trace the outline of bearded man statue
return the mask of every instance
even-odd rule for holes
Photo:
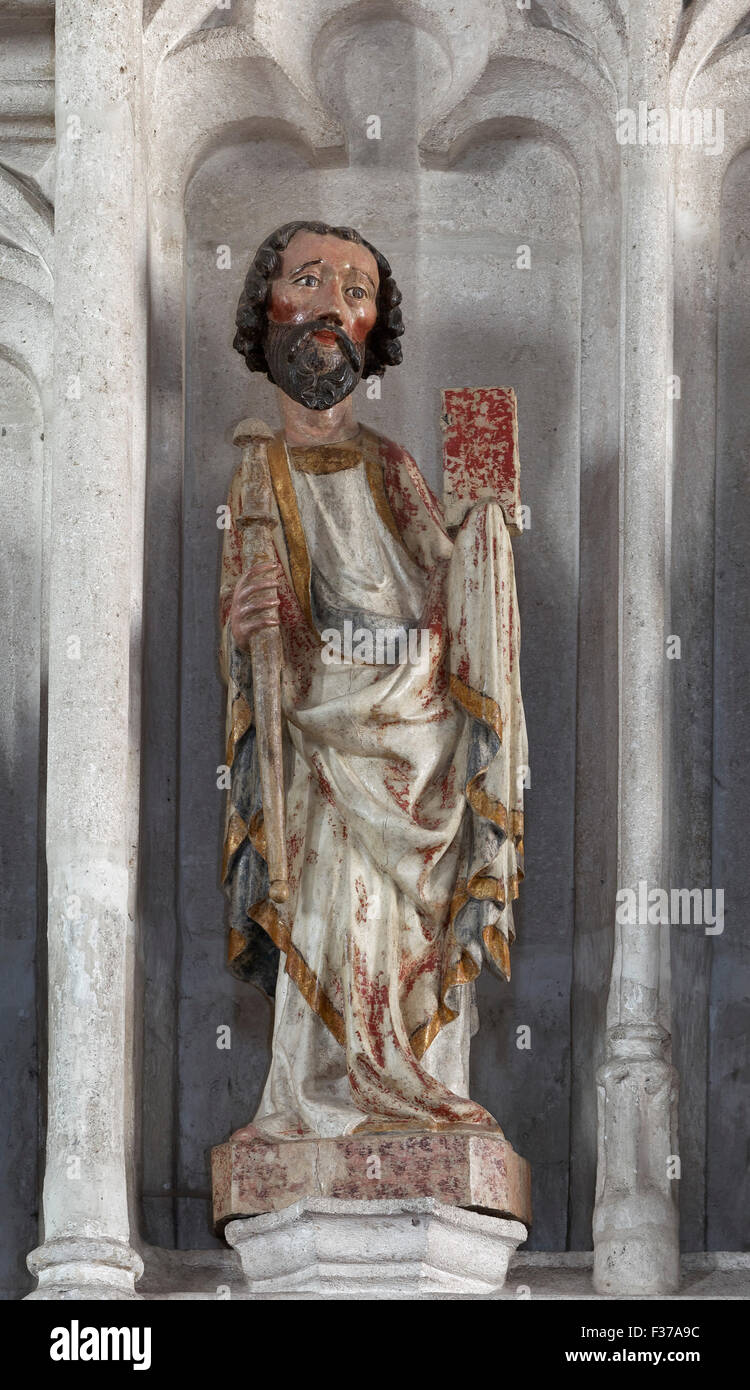
[[[508,980],[513,901],[523,874],[522,790],[527,754],[519,671],[519,628],[511,545],[502,509],[494,500],[474,506],[453,537],[445,529],[441,508],[406,449],[357,422],[352,399],[357,383],[401,363],[401,297],[386,258],[351,228],[300,220],[281,227],[264,241],[252,261],[238,309],[235,345],[251,371],[264,371],[277,388],[282,427],[275,436],[259,425],[253,445],[266,459],[273,490],[274,556],[246,570],[243,559],[241,469],[229,489],[232,526],[225,533],[221,590],[222,670],[228,685],[228,759],[231,771],[223,876],[231,905],[230,960],[232,971],[276,998],[271,1066],[251,1132],[272,1139],[332,1138],[389,1129],[428,1130],[464,1127],[502,1135],[495,1117],[469,1097],[469,1041],[477,1026],[473,984],[483,964]],[[285,902],[270,897],[249,649],[254,633],[278,628],[282,645],[283,776],[289,892]]]

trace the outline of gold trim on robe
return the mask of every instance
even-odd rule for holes
[[[233,700],[231,710],[231,725],[227,742],[225,757],[226,763],[230,768],[233,764],[235,750],[241,739],[253,723],[253,713],[244,695],[240,693]]]
[[[493,924],[489,924],[483,930],[483,940],[488,953],[505,978],[509,981],[511,971],[509,942],[503,933]]]
[[[451,694],[471,716],[482,721],[494,730],[498,737],[502,741],[503,729],[501,712],[496,702],[489,696],[480,694],[468,686],[455,674],[451,674],[449,678],[449,688]]]
[[[286,960],[285,971],[302,995],[311,1009],[317,1014],[339,1044],[343,1047],[346,1041],[344,1019],[321,988],[319,981],[292,941],[290,930],[282,920],[276,908],[269,899],[263,899],[248,910],[248,916],[260,924],[277,947],[285,953]]]
[[[285,953],[285,970],[308,1004],[318,1015],[340,1045],[345,1046],[344,1019],[323,990],[318,979],[292,941],[292,929],[284,923],[272,901],[267,898],[256,902],[247,912],[247,916],[259,924],[278,948]],[[227,839],[229,844],[232,822],[236,820],[244,829],[234,848],[238,847],[247,836],[258,854],[266,861],[267,857],[266,835],[263,812],[259,810],[252,817],[248,826],[235,811],[231,821]],[[228,959],[229,964],[245,950],[246,942],[241,933],[232,927],[229,934]]]
[[[383,470],[377,438],[363,427],[361,434],[366,474],[372,497],[378,514],[382,522],[401,547],[407,550],[392,511],[385,487]]]
[[[221,881],[224,882],[227,876],[230,862],[248,834],[248,827],[242,816],[235,810],[233,810],[227,826],[224,843],[221,873]]]
[[[280,430],[268,444],[267,453],[269,469],[286,543],[292,581],[296,596],[310,629],[318,634],[312,616],[310,591],[311,577],[311,564],[290,469],[290,454],[296,467],[295,450],[290,450],[284,440],[283,434]],[[330,466],[313,466],[300,470],[315,473],[328,473],[355,466],[360,460],[364,462],[366,476],[375,507],[381,521],[401,547],[409,554],[395,520],[386,492],[377,439],[363,426],[356,442],[362,446],[353,461],[344,463],[335,462]],[[346,445],[329,445],[300,451],[324,458],[324,451],[330,449],[346,450]],[[350,443],[346,453],[354,454],[353,447]]]
[[[357,466],[363,456],[358,446],[358,435],[353,440],[340,443],[314,446],[287,446],[288,453],[295,470],[319,476],[347,470]]]
[[[440,1000],[437,1009],[430,1019],[411,1035],[410,1042],[415,1056],[420,1060],[444,1026],[458,1018],[458,1012],[450,1008],[445,997],[449,990],[459,985],[471,983],[480,974],[480,967],[467,951],[462,951],[459,960],[448,969],[440,988]],[[451,926],[456,914],[452,906],[451,913]]]
[[[290,473],[287,451],[282,432],[278,432],[268,443],[267,455],[270,474],[278,506],[288,552],[292,582],[299,605],[311,630],[317,632],[312,616],[310,592],[311,572],[310,560],[294,487]]]
[[[230,927],[227,949],[227,962],[230,966],[239,956],[240,957],[246,948],[247,943],[242,933],[235,928]]]

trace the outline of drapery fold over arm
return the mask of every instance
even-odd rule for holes
[[[286,902],[289,893],[286,848],[282,740],[281,686],[282,648],[279,630],[277,626],[252,634],[249,646],[253,681],[254,713],[266,835],[270,898],[277,903]],[[241,422],[234,431],[233,442],[242,448],[241,513],[237,520],[242,536],[244,573],[261,561],[275,562],[276,556],[272,535],[275,524],[272,486],[268,468],[266,439],[258,437],[258,423],[252,419]]]

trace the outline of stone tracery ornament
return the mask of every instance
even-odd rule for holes
[[[251,370],[264,370],[277,385],[283,428],[275,434],[259,421],[244,421],[234,436],[244,451],[228,495],[233,526],[225,534],[221,587],[222,669],[228,685],[227,760],[232,768],[222,877],[230,900],[230,963],[234,973],[275,997],[273,1057],[254,1121],[213,1152],[215,1222],[284,1207],[304,1193],[374,1197],[395,1191],[388,1170],[377,1195],[364,1178],[363,1160],[377,1134],[401,1136],[400,1160],[420,1144],[430,1160],[396,1182],[396,1195],[444,1198],[529,1222],[528,1167],[506,1142],[496,1118],[469,1097],[469,1041],[475,1027],[474,983],[483,965],[509,980],[514,900],[523,876],[523,788],[528,758],[519,669],[519,624],[510,533],[519,529],[515,398],[503,389],[443,393],[449,523],[406,449],[356,422],[351,394],[360,378],[401,362],[400,295],[386,259],[351,229],[300,221],[273,232],[255,255],[238,308],[236,345]],[[465,1144],[453,1157],[448,1193],[441,1135]],[[320,1155],[326,1148],[339,1175],[322,1187]],[[489,1141],[478,1158],[470,1136]]]

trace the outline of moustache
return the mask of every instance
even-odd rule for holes
[[[317,332],[325,332],[333,335],[352,370],[358,373],[362,363],[362,352],[342,328],[323,319],[306,321],[289,329],[285,337],[285,348],[288,364],[293,364],[300,352]]]

